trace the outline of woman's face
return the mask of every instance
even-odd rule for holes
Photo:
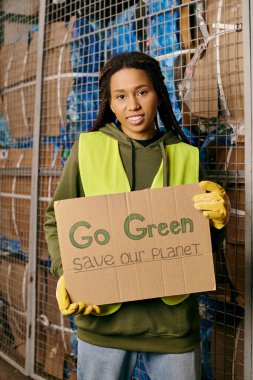
[[[110,106],[116,117],[121,124],[123,132],[131,138],[138,140],[146,140],[152,138],[155,133],[155,127],[154,120],[159,102],[157,94],[148,76],[144,70],[129,68],[124,68],[112,75],[110,82],[110,91],[111,97]]]

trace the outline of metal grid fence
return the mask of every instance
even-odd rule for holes
[[[63,317],[58,310],[55,299],[56,280],[49,272],[50,262],[43,231],[45,209],[55,190],[71,147],[81,132],[87,131],[93,124],[99,107],[98,74],[104,63],[112,54],[124,51],[141,50],[157,58],[160,62],[176,117],[192,144],[199,148],[201,163],[209,178],[223,185],[231,199],[231,215],[227,230],[227,237],[222,250],[214,253],[217,283],[217,292],[198,295],[201,325],[203,379],[246,379],[251,370],[252,361],[244,351],[245,336],[251,341],[252,330],[245,332],[244,321],[248,303],[245,294],[245,166],[245,153],[244,76],[243,43],[245,36],[242,14],[248,11],[248,3],[237,0],[196,0],[128,1],[38,0],[11,1],[1,0],[0,16],[0,214],[0,354],[23,372],[37,379],[76,379],[77,342],[75,325],[72,318]],[[149,379],[140,356],[132,379]]]

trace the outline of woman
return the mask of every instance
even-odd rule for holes
[[[99,83],[101,95],[101,107],[96,121],[90,132],[81,134],[78,142],[74,143],[70,156],[67,161],[58,187],[46,212],[45,232],[52,263],[51,271],[59,277],[56,294],[60,310],[65,315],[76,314],[75,321],[78,328],[78,380],[87,379],[119,380],[130,379],[134,369],[138,353],[142,352],[142,357],[148,374],[151,379],[190,380],[200,379],[200,332],[198,306],[194,295],[177,296],[102,306],[85,304],[85,299],[78,303],[71,303],[65,288],[53,205],[56,200],[145,189],[154,187],[199,182],[199,157],[197,148],[191,146],[179,126],[173,113],[168,93],[159,64],[155,59],[141,52],[115,54],[107,63],[101,73]],[[224,228],[227,216],[225,190],[214,182],[202,181],[199,186],[210,192],[194,196],[195,207],[201,210],[210,220],[212,235],[216,243],[220,243],[224,237]],[[158,127],[157,114],[162,122],[165,132]],[[162,164],[164,169],[160,178],[157,174]]]

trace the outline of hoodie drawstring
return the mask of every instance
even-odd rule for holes
[[[131,139],[128,139],[130,143],[131,147],[131,170],[130,187],[131,191],[135,190],[135,151],[133,143]]]
[[[167,168],[169,163],[168,162],[167,156],[164,145],[164,141],[162,139],[159,143],[161,149],[163,164],[163,186],[165,187],[169,185],[168,180],[168,170]]]

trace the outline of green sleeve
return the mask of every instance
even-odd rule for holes
[[[54,194],[52,199],[49,204],[46,210],[45,215],[44,231],[50,257],[51,257],[51,272],[57,276],[60,277],[63,272],[60,253],[57,230],[57,226],[54,209],[54,201],[84,196],[84,194],[82,186],[79,172],[78,157],[78,143],[76,142],[72,147],[70,155],[67,160],[61,176],[60,181]]]

